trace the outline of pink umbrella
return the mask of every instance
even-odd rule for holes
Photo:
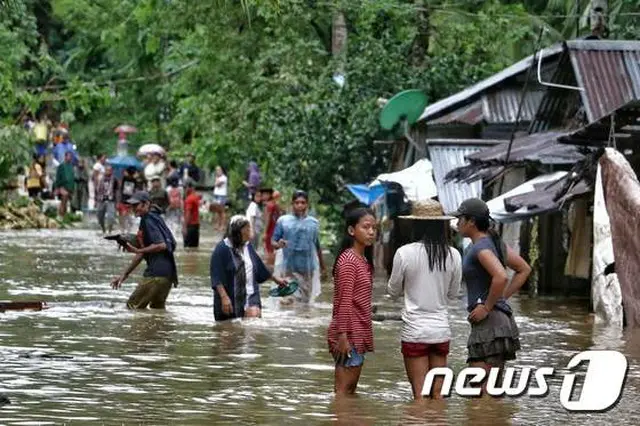
[[[137,132],[137,128],[134,127],[134,126],[126,124],[122,124],[124,125],[119,125],[119,126],[115,128],[114,132],[119,133],[133,133]]]
[[[133,133],[137,132],[137,130],[134,126],[126,124],[124,124],[117,127],[116,127],[114,131],[119,134],[118,139],[121,140],[126,140],[126,134],[129,133]]]

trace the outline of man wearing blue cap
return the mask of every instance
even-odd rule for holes
[[[125,202],[134,208],[136,216],[140,217],[140,225],[137,235],[137,246],[127,243],[126,250],[135,254],[133,261],[122,275],[113,279],[111,284],[114,289],[118,289],[127,278],[136,268],[144,258],[147,263],[147,267],[143,273],[143,277],[127,302],[127,306],[131,309],[143,309],[148,306],[153,309],[164,309],[166,300],[173,285],[178,286],[177,270],[174,255],[177,244],[171,232],[158,212],[151,209],[151,200],[147,191],[138,191]]]

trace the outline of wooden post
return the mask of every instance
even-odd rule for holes
[[[608,0],[591,0],[590,20],[591,30],[592,35],[601,38],[606,38],[608,35],[607,21],[608,7]]]

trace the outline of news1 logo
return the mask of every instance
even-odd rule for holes
[[[581,352],[570,359],[567,365],[569,372],[564,374],[560,391],[560,402],[565,409],[574,412],[602,412],[611,409],[620,399],[628,371],[628,365],[626,357],[618,351],[601,351],[595,350]],[[527,367],[521,369],[519,380],[515,384],[516,369],[511,367],[502,368],[502,384],[498,385],[500,369],[492,368],[489,373],[484,368],[470,367],[462,370],[458,373],[455,383],[455,394],[466,397],[475,397],[480,396],[482,388],[469,386],[482,383],[486,379],[486,392],[492,396],[507,396],[518,397],[526,394],[531,397],[546,397],[549,392],[547,377],[554,376],[555,368],[545,367],[534,369]],[[434,380],[438,376],[443,376],[442,396],[450,396],[453,387],[454,373],[449,367],[431,369],[426,375],[423,390],[423,396],[430,395]],[[575,372],[584,362],[589,362],[580,391],[576,398],[573,397],[578,385]]]

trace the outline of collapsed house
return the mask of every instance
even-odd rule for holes
[[[444,181],[459,183],[482,182],[483,186],[495,184],[507,173],[517,169],[524,173],[523,185],[499,191],[498,198],[489,201],[492,213],[501,223],[522,222],[521,252],[529,258],[529,247],[539,247],[536,264],[538,291],[547,294],[590,294],[594,309],[606,320],[618,322],[614,290],[603,303],[602,270],[595,273],[593,269],[606,267],[591,245],[606,247],[606,242],[594,241],[594,231],[605,222],[594,201],[598,171],[606,163],[609,175],[620,175],[631,181],[628,171],[638,171],[637,139],[640,92],[640,42],[628,41],[579,40],[565,42],[556,68],[530,125],[529,134],[466,156],[467,163],[448,172]],[[635,202],[633,185],[612,192],[613,181],[602,178],[605,209],[610,213]],[[619,275],[627,323],[640,324],[637,318],[639,307],[634,291],[636,284]],[[628,255],[631,235],[620,230],[616,233],[615,218],[611,216],[611,234],[613,250]],[[527,241],[535,227],[536,241]],[[598,234],[598,240],[609,238]],[[604,147],[609,147],[606,157]]]

